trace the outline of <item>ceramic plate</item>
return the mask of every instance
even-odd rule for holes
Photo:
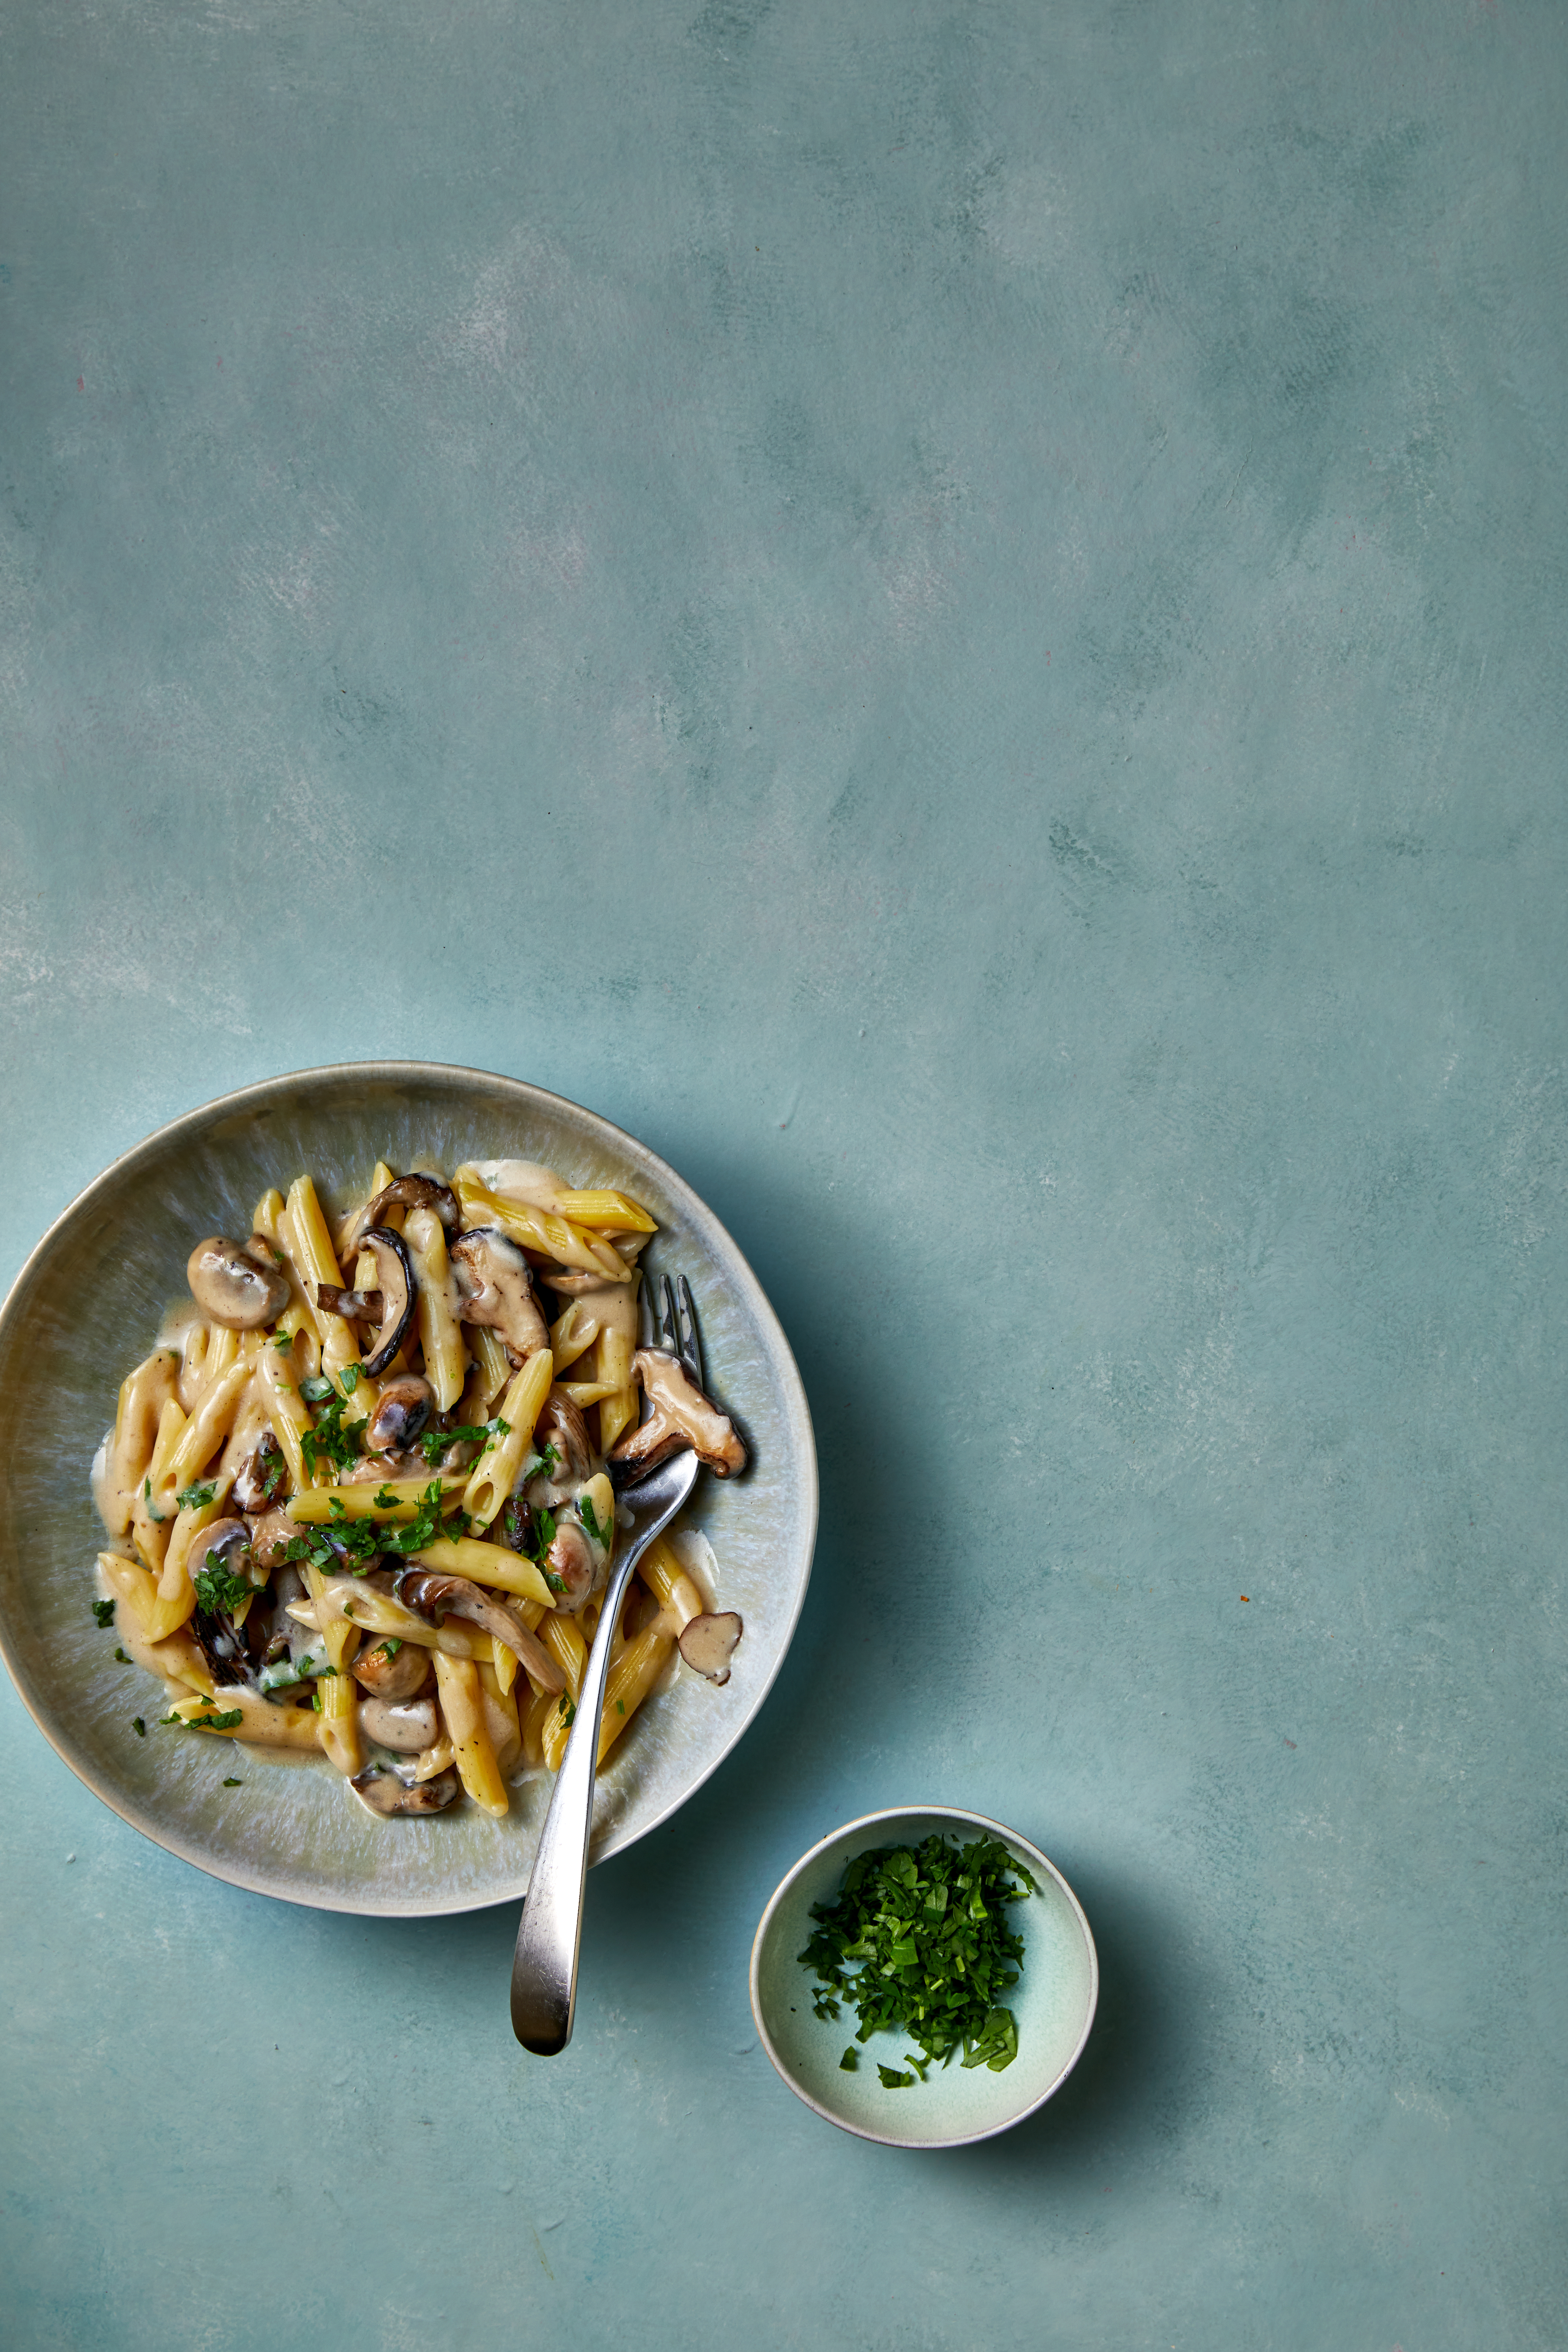
[[[818,1498],[814,1444],[804,1391],[785,1338],[746,1261],[718,1221],[669,1166],[604,1119],[538,1087],[479,1072],[424,1064],[378,1063],[316,1069],[248,1087],[180,1118],[125,1155],[83,1192],[37,1246],[0,1313],[0,1402],[10,1436],[0,1519],[0,1651],[33,1717],[75,1773],[123,1818],[168,1850],[229,1882],[308,1906],[392,1916],[448,1914],[521,1897],[551,1786],[542,1773],[513,1788],[511,1814],[497,1823],[470,1803],[427,1820],[375,1821],[355,1801],[323,1759],[270,1764],[255,1749],[155,1727],[157,1688],[141,1670],[115,1664],[115,1636],[93,1622],[94,1556],[103,1538],[88,1491],[89,1462],[114,1413],[119,1381],[152,1347],[165,1305],[185,1294],[184,1265],[195,1239],[216,1230],[248,1232],[252,1207],[268,1187],[310,1171],[331,1214],[362,1200],[378,1156],[398,1169],[511,1156],[550,1164],[576,1187],[621,1187],[644,1202],[661,1227],[643,1261],[652,1271],[688,1276],[700,1309],[710,1385],[747,1433],[752,1466],[732,1485],[703,1475],[681,1524],[705,1534],[717,1562],[717,1606],[739,1610],[746,1626],[728,1685],[717,1689],[687,1672],[647,1702],[599,1778],[592,1859],[602,1860],[658,1827],[715,1770],[761,1706],[793,1636],[809,1575]]]
[[[751,2000],[759,2035],[775,2068],[796,2095],[825,2118],[862,2137],[904,2147],[949,2147],[995,2136],[1036,2110],[1066,2081],[1087,2042],[1098,1999],[1098,1960],[1087,1918],[1063,1875],[1039,1850],[1015,1832],[983,1816],[946,1808],[886,1810],[848,1823],[806,1853],[775,1890],[757,1929],[751,1962]],[[817,1979],[797,1960],[813,1929],[812,1906],[837,1895],[847,1863],[869,1847],[917,1843],[934,1832],[966,1842],[983,1834],[999,1839],[1034,1880],[1037,1892],[1009,1913],[1025,1943],[1019,1982],[1006,1998],[1018,2027],[1018,2053],[1008,2067],[995,2074],[984,2067],[933,2066],[925,2083],[890,2090],[880,2084],[878,2063],[903,2071],[903,2053],[913,2047],[906,2035],[879,2032],[859,2046],[860,2063],[852,2073],[841,2069],[842,2053],[855,2039],[856,2016],[845,2008],[837,2021],[817,2020],[811,1997]]]

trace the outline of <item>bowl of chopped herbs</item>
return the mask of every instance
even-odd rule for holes
[[[1060,1871],[1029,1841],[985,1817],[947,1807],[880,1811],[847,1823],[803,1855],[773,1895],[757,1929],[751,1961],[751,2000],[759,2035],[776,2070],[801,2099],[831,2122],[863,2137],[900,2147],[951,2147],[994,2136],[1038,2108],[1066,2080],[1087,2042],[1098,1998],[1098,1961],[1085,1914]]]

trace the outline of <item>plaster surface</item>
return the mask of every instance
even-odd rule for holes
[[[305,1914],[214,1884],[137,1838],[75,1783],[6,1688],[0,2238],[7,2342],[22,2352],[425,2352],[518,2342],[1090,2352],[1552,2352],[1563,2343],[1563,1222],[1564,21],[1544,0],[1410,5],[579,5],[16,0],[0,27],[0,415],[3,419],[0,1275],[109,1158],[177,1110],[257,1076],[361,1054],[443,1057],[535,1079],[639,1134],[693,1182],[749,1253],[798,1352],[822,1449],[823,1524],[805,1619],[759,1724],[673,1826],[590,1879],[577,2040],[557,2063],[525,2059],[506,2018],[510,1913],[402,1926]],[[1010,2137],[952,2156],[900,2155],[833,2134],[776,2082],[751,2032],[745,1959],[766,1895],[817,1835],[882,1804],[968,1804],[1037,1840],[1084,1900],[1104,1970],[1098,2029],[1061,2098]]]

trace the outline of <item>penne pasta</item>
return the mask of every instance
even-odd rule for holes
[[[160,1349],[140,1364],[121,1384],[100,1489],[100,1508],[110,1535],[121,1538],[130,1528],[134,1504],[151,1470],[163,1404],[175,1402],[177,1358],[171,1349]]]
[[[470,1228],[483,1224],[497,1224],[513,1239],[561,1265],[600,1275],[616,1283],[629,1280],[628,1271],[612,1245],[567,1220],[513,1197],[492,1192],[470,1171],[459,1170],[452,1184],[462,1207],[464,1225]]]
[[[707,1602],[665,1537],[657,1537],[639,1559],[637,1574],[655,1598],[678,1635],[693,1618],[706,1612]]]
[[[495,1518],[515,1486],[523,1464],[532,1451],[535,1424],[549,1395],[553,1377],[553,1358],[550,1349],[541,1349],[526,1361],[507,1390],[499,1418],[508,1425],[504,1433],[489,1441],[465,1489],[463,1507],[476,1526],[486,1527]]]
[[[498,1545],[473,1538],[441,1539],[410,1555],[420,1566],[455,1575],[532,1601],[548,1610],[552,1601],[552,1591],[536,1564]]]
[[[241,1360],[233,1362],[207,1388],[198,1406],[180,1433],[164,1466],[164,1480],[173,1499],[197,1481],[234,1426],[243,1394],[252,1377],[252,1365]],[[160,1494],[159,1481],[154,1479],[154,1500]]]
[[[342,1317],[321,1310],[317,1298],[321,1284],[342,1287],[342,1275],[313,1182],[308,1174],[300,1176],[290,1187],[287,1199],[281,1244],[294,1265],[313,1311],[321,1339],[321,1365],[324,1374],[336,1380],[349,1364],[359,1364],[360,1349],[353,1326]]]
[[[488,1328],[471,1327],[468,1333],[468,1345],[474,1358],[477,1379],[477,1405],[479,1415],[488,1415],[500,1396],[503,1394],[512,1377],[510,1364],[505,1348],[496,1331]]]
[[[453,1496],[468,1483],[468,1473],[431,1473],[430,1478],[394,1478],[383,1481],[365,1480],[344,1486],[324,1486],[297,1496],[289,1506],[290,1516],[301,1525],[323,1524],[342,1517],[353,1519],[371,1517],[390,1524],[404,1524],[417,1517],[423,1497],[433,1482],[447,1496]],[[395,1498],[384,1506],[376,1499],[384,1494]]]
[[[408,1211],[404,1233],[416,1277],[419,1339],[424,1354],[425,1374],[434,1391],[437,1410],[444,1412],[455,1405],[463,1391],[468,1360],[458,1325],[457,1286],[450,1270],[443,1228],[433,1210],[417,1208]]]
[[[509,1798],[499,1770],[492,1738],[485,1713],[479,1668],[471,1660],[455,1659],[439,1651],[435,1655],[438,1698],[460,1780],[467,1793],[487,1811],[498,1819],[509,1811]]]

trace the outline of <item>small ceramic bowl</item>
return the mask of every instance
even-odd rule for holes
[[[1098,1959],[1086,1916],[1064,1876],[1038,1849],[1014,1831],[971,1811],[934,1808],[885,1810],[848,1822],[804,1854],[776,1889],[759,1923],[751,1959],[751,2003],[762,2043],[784,2081],[816,2113],[852,2134],[889,2146],[936,2148],[963,2146],[1004,2132],[1042,2105],[1067,2079],[1087,2042],[1099,1995]],[[898,2066],[911,2043],[906,2035],[879,2032],[861,2046],[858,2068],[843,2072],[839,2061],[855,2034],[855,2014],[845,2008],[837,2021],[819,2021],[814,2013],[815,1976],[797,1960],[814,1927],[812,1906],[831,1899],[851,1858],[869,1847],[917,1843],[935,1832],[965,1842],[983,1834],[997,1838],[1031,1875],[1038,1891],[1012,1914],[1026,1946],[1019,1979],[1008,2000],[1018,2028],[1018,2054],[1004,2071],[933,2065],[925,2083],[889,2091],[880,2083],[878,2063]]]

